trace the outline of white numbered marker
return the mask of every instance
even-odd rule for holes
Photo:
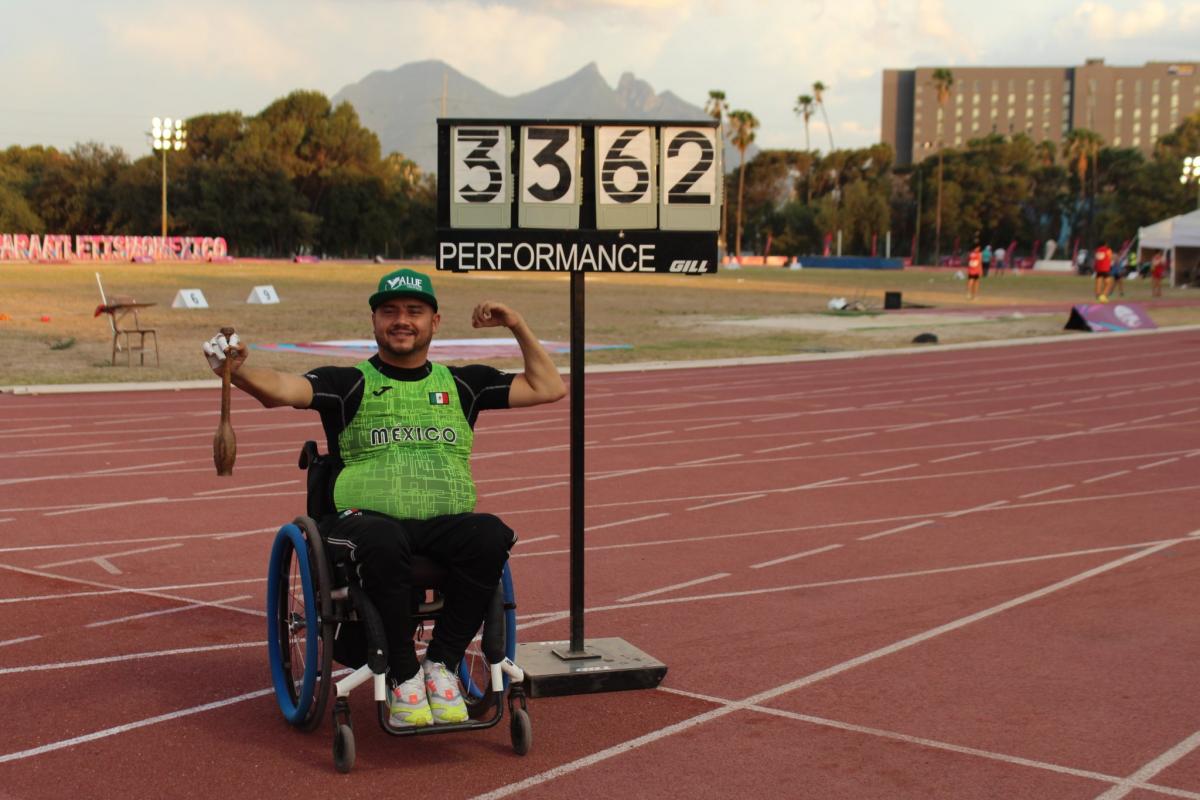
[[[506,129],[499,126],[464,126],[453,128],[455,162],[453,166],[453,199],[454,203],[479,204],[508,203],[508,153],[506,143]]]
[[[577,177],[578,129],[574,126],[529,126],[521,129],[522,138],[521,185],[521,199],[522,203],[572,204],[576,202],[578,175]]]
[[[663,200],[666,205],[707,206],[716,204],[718,200],[718,182],[716,129],[711,127],[684,128],[680,127],[663,128],[662,149],[663,179]]]
[[[600,162],[596,191],[600,205],[627,205],[649,204],[655,201],[653,189],[652,134],[650,127],[602,126],[596,129],[596,154]]]

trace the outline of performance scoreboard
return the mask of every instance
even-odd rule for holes
[[[718,270],[718,232],[723,208],[722,140],[716,121],[669,121],[438,119],[437,269],[465,272],[507,271],[712,274]]]

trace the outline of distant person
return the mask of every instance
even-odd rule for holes
[[[984,277],[988,276],[993,254],[993,253],[990,243],[983,248],[981,255],[982,265],[982,274]]]
[[[1088,251],[1085,249],[1081,249],[1077,251],[1075,262],[1077,268],[1078,274],[1086,274],[1087,270]]]
[[[1151,279],[1152,297],[1162,297],[1162,281],[1166,271],[1166,260],[1163,253],[1159,252],[1154,255],[1152,260],[1150,273]]]
[[[1102,241],[1101,245],[1096,249],[1094,266],[1095,280],[1094,292],[1097,300],[1101,303],[1108,303],[1108,297],[1107,291],[1111,285],[1111,273],[1113,261],[1113,254],[1106,241]]]
[[[982,252],[977,244],[970,252],[968,259],[967,284],[967,300],[977,300],[979,283],[983,271]]]
[[[1114,262],[1107,282],[1105,294],[1110,298],[1117,295],[1124,296],[1124,277],[1127,271],[1127,263],[1132,260],[1133,256],[1131,255],[1126,258],[1118,259]]]
[[[1006,266],[1006,250],[1002,247],[997,247],[993,254],[994,268],[997,275],[1000,275]]]

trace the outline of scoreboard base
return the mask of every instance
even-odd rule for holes
[[[519,643],[517,647],[517,662],[526,674],[530,697],[557,696],[653,688],[657,687],[666,675],[666,665],[620,638],[585,639],[583,657],[576,658],[560,655],[570,647],[567,641]]]

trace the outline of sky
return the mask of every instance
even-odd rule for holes
[[[1200,58],[1200,0],[709,0],[156,0],[0,0],[0,147],[41,144],[66,149],[86,140],[123,148],[133,159],[150,153],[150,119],[234,110],[252,115],[295,88],[332,94],[372,72],[434,57],[506,96],[533,90],[594,62],[611,86],[626,72],[701,106],[712,88],[724,90],[732,108],[750,110],[761,122],[757,144],[764,148],[803,147],[803,125],[793,111],[796,98],[819,80],[827,86],[826,109],[836,147],[865,146],[880,140],[881,70],[922,66],[1078,65],[1091,56],[1118,65]],[[827,149],[830,136],[819,115],[810,122],[813,148]]]

